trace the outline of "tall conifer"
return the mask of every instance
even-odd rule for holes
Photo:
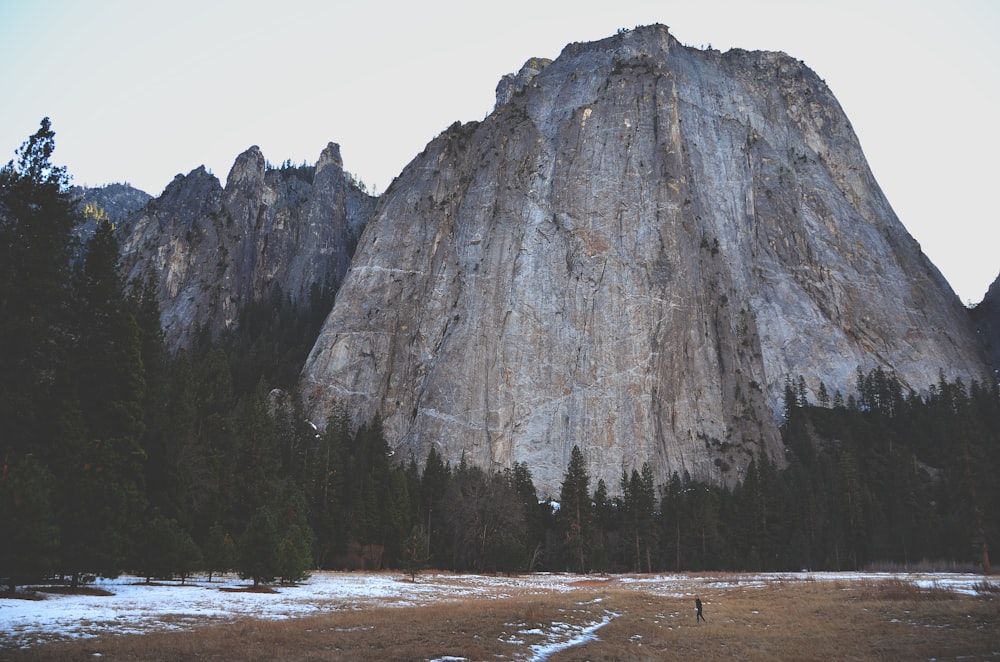
[[[118,247],[110,221],[100,223],[87,248],[83,266],[75,288],[77,341],[73,358],[75,385],[85,430],[71,456],[76,461],[65,466],[59,481],[61,522],[63,541],[63,570],[78,578],[83,572],[115,576],[123,565],[139,532],[145,501],[143,473],[145,457],[141,444],[144,427],[145,374],[142,362],[139,330],[133,313],[126,301],[123,282],[117,271]]]
[[[557,519],[563,539],[566,565],[575,572],[587,572],[587,549],[592,517],[589,484],[590,477],[586,469],[585,459],[579,447],[575,445],[572,450],[570,459],[560,492],[560,507]]]
[[[54,136],[49,119],[44,117],[38,130],[17,150],[17,158],[0,168],[0,430],[4,431],[0,450],[9,460],[28,452],[35,452],[46,464],[52,453],[57,383],[62,374],[69,331],[66,310],[69,301],[70,261],[74,242],[73,230],[79,219],[68,188],[69,180],[64,167],[53,166],[50,160],[55,147]]]

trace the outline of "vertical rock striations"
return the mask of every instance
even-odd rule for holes
[[[276,287],[296,301],[308,296],[312,287],[338,284],[349,266],[349,251],[374,208],[375,199],[358,190],[344,171],[338,144],[330,143],[323,151],[315,167],[300,166],[269,169],[258,147],[251,147],[236,159],[224,187],[202,167],[185,176],[178,175],[160,196],[121,227],[123,267],[129,280],[150,272],[156,277],[167,343],[175,349],[187,346],[199,331],[206,328],[213,336],[232,325],[244,304],[260,300]]]
[[[850,125],[827,86],[803,64],[781,53],[702,51],[681,46],[662,26],[649,26],[594,43],[572,44],[552,64],[538,59],[500,84],[496,110],[481,123],[454,125],[431,142],[383,195],[377,212],[364,232],[351,270],[303,372],[303,389],[313,421],[323,422],[337,401],[362,420],[380,413],[391,445],[422,460],[433,444],[450,461],[466,460],[491,468],[527,461],[541,490],[555,494],[574,444],[584,450],[591,474],[616,489],[621,472],[649,461],[659,481],[676,471],[727,484],[737,479],[755,452],[783,458],[778,431],[785,378],[803,376],[810,390],[851,393],[856,371],[882,366],[918,391],[937,381],[938,375],[982,377],[986,361],[962,304],[897,219],[872,176]]]

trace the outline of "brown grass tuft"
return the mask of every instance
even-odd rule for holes
[[[892,578],[894,579],[862,580],[856,583],[859,593],[871,600],[906,601],[914,602],[918,601],[955,599],[959,596],[954,592],[938,586],[922,587],[908,581]]]
[[[987,596],[993,596],[1000,595],[1000,583],[984,580],[973,585],[973,589],[980,595]]]
[[[542,611],[536,603],[532,601],[527,604],[525,611],[523,620],[526,625],[533,626],[539,624]]]
[[[30,591],[6,591],[0,592],[0,599],[9,599],[35,601],[44,600],[45,596],[38,593],[39,592],[28,590]]]
[[[605,586],[612,580],[608,577],[603,577],[599,578],[590,578],[578,580],[570,583],[571,586],[578,587],[586,587]]]
[[[38,592],[52,594],[75,595],[104,596],[111,596],[115,593],[103,589],[87,586],[72,587],[70,586],[40,586],[33,589]]]
[[[229,587],[220,587],[218,591],[233,593],[247,593],[270,594],[275,594],[279,592],[272,587],[260,585],[261,586]]]

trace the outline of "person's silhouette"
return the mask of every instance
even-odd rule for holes
[[[702,601],[697,597],[695,601],[696,605],[696,623],[698,620],[702,621],[707,622],[703,614],[703,608]]]

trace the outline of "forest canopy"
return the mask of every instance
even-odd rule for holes
[[[129,571],[151,579],[233,571],[255,582],[297,581],[316,568],[393,568],[415,573],[426,567],[474,572],[860,569],[881,563],[905,566],[927,561],[989,571],[989,548],[997,542],[1000,489],[1000,395],[996,385],[940,380],[919,394],[905,390],[892,374],[879,369],[857,375],[856,392],[828,394],[821,384],[819,402],[809,402],[802,378],[787,378],[783,428],[785,458],[754,457],[739,485],[728,489],[675,474],[665,484],[655,485],[649,465],[624,468],[618,484],[592,483],[580,448],[574,448],[557,501],[539,498],[527,464],[492,472],[467,463],[448,464],[432,449],[427,457],[401,457],[390,449],[378,418],[355,429],[351,412],[338,409],[327,422],[307,422],[294,391],[297,376],[337,292],[317,285],[306,302],[294,303],[278,289],[244,310],[233,330],[174,355],[165,348],[152,277],[126,284],[118,271],[118,238],[108,216],[88,210],[98,221],[96,234],[81,248],[74,232],[86,214],[69,189],[66,170],[53,165],[54,133],[47,118],[0,173],[0,452],[0,578],[9,588],[59,575],[75,582]]]

